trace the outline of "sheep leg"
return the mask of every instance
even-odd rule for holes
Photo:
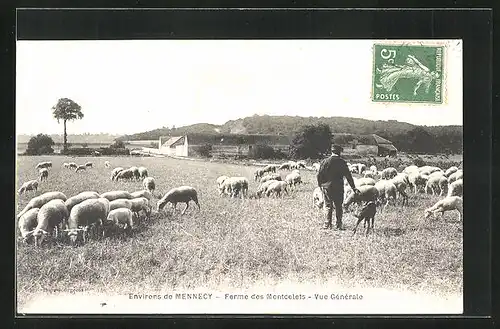
[[[186,202],[186,206],[182,212],[181,211],[181,215],[184,215],[189,206],[189,202]]]
[[[366,219],[365,217],[365,222],[368,222],[367,228],[365,234],[367,236],[369,232],[370,228],[370,219],[368,216]]]

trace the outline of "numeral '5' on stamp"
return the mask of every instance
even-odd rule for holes
[[[438,46],[389,45],[375,44],[374,47],[372,93],[372,100],[376,102],[435,103],[442,103],[443,69],[443,52],[444,47]]]

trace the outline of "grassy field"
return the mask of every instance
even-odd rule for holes
[[[37,295],[76,291],[124,294],[153,288],[157,291],[203,287],[249,287],[259,281],[276,282],[287,280],[302,283],[310,281],[322,282],[333,278],[347,287],[352,285],[445,294],[461,294],[463,284],[462,245],[462,226],[457,220],[456,213],[445,213],[449,221],[423,219],[423,210],[436,202],[440,197],[410,194],[409,207],[390,206],[376,216],[374,233],[365,238],[362,225],[356,236],[352,236],[354,216],[348,213],[343,216],[347,231],[324,231],[320,229],[323,221],[322,214],[312,207],[312,191],[315,186],[315,173],[302,170],[304,184],[283,199],[232,199],[220,197],[217,192],[215,180],[219,175],[245,176],[251,179],[250,192],[255,191],[258,184],[251,180],[256,167],[165,158],[107,157],[70,159],[60,156],[42,156],[38,157],[18,157],[18,184],[37,177],[36,163],[48,160],[53,162],[48,181],[40,183],[38,194],[50,191],[61,191],[69,197],[83,191],[141,190],[141,182],[111,182],[110,169],[104,168],[104,161],[109,160],[113,166],[145,166],[157,182],[157,191],[163,194],[171,188],[189,184],[198,190],[201,211],[194,206],[183,216],[168,209],[166,217],[155,212],[150,223],[138,227],[131,237],[91,241],[82,247],[59,245],[37,248],[16,243],[18,304],[21,305]],[[62,163],[72,161],[82,164],[89,160],[94,162],[94,168],[78,174],[61,167]],[[20,211],[32,197],[28,194],[18,197],[16,213]]]

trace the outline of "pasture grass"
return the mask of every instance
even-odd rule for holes
[[[50,191],[60,191],[70,197],[83,191],[127,190],[131,192],[142,189],[141,182],[112,182],[109,177],[113,167],[145,166],[156,182],[158,192],[163,195],[171,188],[189,184],[198,190],[201,211],[192,203],[184,216],[179,215],[184,204],[179,204],[176,213],[167,207],[166,214],[154,212],[150,220],[139,224],[131,236],[92,240],[82,247],[72,247],[61,243],[37,248],[17,242],[16,247],[17,285],[18,304],[21,305],[37,294],[90,291],[109,294],[125,294],[131,292],[220,287],[249,288],[258,281],[279,282],[291,279],[296,282],[325,282],[333,278],[347,287],[358,286],[425,291],[430,293],[461,294],[463,285],[462,242],[462,225],[458,222],[456,213],[445,213],[448,222],[423,218],[424,209],[434,204],[440,198],[436,196],[410,194],[409,206],[389,205],[383,212],[379,209],[375,219],[375,230],[365,237],[362,223],[352,237],[355,219],[351,213],[344,213],[345,231],[325,231],[321,229],[323,214],[312,206],[312,191],[315,187],[315,173],[301,169],[304,183],[284,198],[232,199],[218,196],[215,180],[221,175],[249,177],[250,193],[255,191],[258,184],[252,180],[255,167],[165,158],[108,157],[88,158],[82,157],[41,156],[18,158],[18,184],[37,177],[35,166],[39,161],[53,161],[48,180],[41,183],[37,195]],[[81,162],[92,161],[95,167],[79,174],[62,167],[62,162]],[[17,198],[18,212],[28,203],[32,196],[28,193]],[[106,160],[111,161],[112,169],[103,167]]]

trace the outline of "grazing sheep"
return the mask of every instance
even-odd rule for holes
[[[62,167],[64,168],[68,168],[66,169],[70,168],[69,163],[63,163]]]
[[[72,197],[68,198],[65,202],[65,204],[69,212],[71,212],[71,209],[76,205],[86,200],[91,199],[96,199],[100,198],[100,196],[97,192],[91,191],[86,191],[78,194]]]
[[[110,202],[104,198],[100,198],[96,199],[88,199],[74,206],[71,211],[69,217],[66,231],[70,239],[71,244],[75,244],[81,235],[83,242],[86,242],[88,230],[94,226],[97,230],[97,236],[100,236],[99,231],[102,227],[103,221],[107,219],[110,207]]]
[[[276,180],[281,181],[282,179],[280,174],[269,174],[264,176],[260,179],[261,184],[262,183],[271,180]]]
[[[75,170],[75,172],[83,171],[87,171],[86,170],[87,167],[84,165],[79,165]]]
[[[229,177],[224,175],[219,177],[218,177],[216,181],[217,183],[217,187],[219,190],[219,194],[222,194],[221,189],[221,187],[225,180],[229,178]]]
[[[131,193],[132,199],[144,197],[145,198],[148,200],[149,205],[151,205],[151,203],[153,196],[152,192],[151,192],[147,190],[142,190],[134,192]]]
[[[139,177],[144,179],[144,178],[148,177],[148,171],[146,167],[142,167],[142,166],[138,168],[139,173]]]
[[[448,177],[452,174],[459,170],[458,167],[454,166],[453,166],[449,168],[445,171],[444,175],[447,177]]]
[[[254,176],[254,180],[257,181],[264,175],[266,171],[264,169],[266,168],[259,168],[255,171]]]
[[[35,167],[35,169],[50,168],[52,167],[52,162],[50,161],[45,161],[47,162],[42,162],[38,163]]]
[[[357,163],[359,164],[355,164],[357,171],[358,174],[362,174],[366,169],[366,165],[361,163]]]
[[[462,222],[463,216],[463,199],[458,196],[449,196],[437,202],[432,207],[425,209],[425,218],[429,218],[432,214],[437,215],[437,213],[441,212],[441,218],[445,217],[444,216],[444,212],[448,211],[457,210],[459,214],[459,221]]]
[[[391,199],[395,202],[397,194],[397,189],[395,185],[392,181],[386,180],[381,180],[375,184],[375,188],[377,188],[381,202],[382,202],[386,201],[385,205],[386,207],[389,203],[389,199],[390,201]]]
[[[312,164],[312,168],[316,171],[319,171],[320,165],[320,164],[316,162]]]
[[[377,175],[375,174],[377,173],[370,170],[366,170],[363,175],[365,179],[366,178],[370,178],[374,179]]]
[[[396,169],[392,167],[389,167],[382,170],[381,174],[381,178],[385,180],[389,180],[395,177],[398,173]]]
[[[463,179],[459,179],[448,185],[449,186],[447,195],[448,197],[455,196],[463,196]]]
[[[378,172],[378,170],[376,166],[375,165],[371,165],[369,168],[369,170],[375,174],[375,176]]]
[[[439,171],[443,172],[442,171],[439,167],[431,166],[421,166],[423,167],[419,167],[419,172],[424,175],[428,175],[428,176],[435,172]],[[443,173],[444,175],[444,172]]]
[[[222,189],[222,193],[227,193],[232,197],[234,198],[241,194],[241,198],[242,198],[248,194],[248,189],[249,183],[246,177],[231,177],[227,179],[226,179],[223,184],[221,188]]]
[[[181,202],[186,203],[186,208],[182,211],[181,216],[185,213],[189,206],[189,201],[194,201],[200,210],[200,205],[199,205],[197,192],[194,187],[188,186],[183,186],[172,189],[168,192],[158,201],[157,206],[158,211],[162,210],[168,202],[172,203],[173,208],[175,212],[177,202]]]
[[[116,175],[120,172],[124,170],[124,168],[122,167],[117,167],[113,169],[111,173],[111,180],[114,181],[116,177]]]
[[[292,172],[286,176],[284,181],[291,187],[297,187],[295,186],[302,183],[302,180],[300,174],[296,172]]]
[[[35,229],[32,234],[35,242],[35,246],[40,246],[45,239],[46,235],[50,234],[55,229],[57,238],[59,231],[62,227],[63,224],[69,216],[69,213],[63,200],[59,199],[55,199],[48,202],[41,207],[37,215],[37,225]]]
[[[128,169],[129,170],[133,173],[133,177],[137,180],[139,180],[141,176],[140,177],[140,172],[138,167],[133,166]]]
[[[116,209],[121,208],[125,208],[132,209],[132,204],[131,200],[127,199],[116,199],[114,200],[109,202],[110,211]]]
[[[448,181],[450,184],[459,179],[463,179],[463,170],[458,169],[455,173],[454,173],[449,176]]]
[[[313,207],[318,207],[316,208],[320,209],[324,208],[324,195],[320,187],[316,187],[313,191],[313,197],[312,195],[313,203]]]
[[[409,175],[412,172],[418,172],[419,170],[418,166],[414,165],[413,165],[406,167],[403,171],[403,173],[405,173]]]
[[[295,169],[296,167],[296,163],[292,161],[287,161],[289,162],[286,162],[280,165],[278,168],[280,170]]]
[[[277,182],[277,180],[269,180],[261,184],[260,185],[258,188],[256,193],[257,197],[261,197],[263,193],[265,193],[266,192],[268,187],[275,182]]]
[[[303,160],[298,160],[300,161],[296,162],[296,166],[297,170],[299,168],[301,168],[305,169],[306,167],[306,162]]]
[[[269,164],[271,165],[268,165],[263,168],[264,172],[275,173],[276,173],[279,166],[274,164]]]
[[[103,236],[107,236],[112,227],[117,227],[121,228],[126,232],[128,232],[134,228],[134,221],[136,218],[135,214],[128,208],[117,208],[109,211],[107,218],[103,222]]]
[[[442,175],[439,180],[440,196],[444,196],[447,192],[449,187],[448,180],[446,176]]]
[[[143,185],[144,189],[152,193],[153,195],[156,186],[155,185],[155,181],[153,177],[145,177],[143,180]]]
[[[132,195],[127,191],[108,191],[110,192],[106,192],[100,195],[101,198],[105,198],[111,201],[118,199],[132,199]]]
[[[26,244],[37,226],[38,222],[37,218],[39,210],[41,209],[38,208],[32,208],[21,216],[18,221],[18,226],[21,236],[21,238]]]
[[[376,204],[374,201],[370,201],[364,206],[363,207],[358,215],[354,215],[358,220],[353,231],[353,236],[355,235],[357,228],[360,223],[360,222],[364,220],[365,226],[367,226],[366,232],[365,235],[369,235],[368,234],[370,227],[370,219],[371,221],[371,225],[372,231],[374,228],[374,218],[376,214]]]
[[[405,173],[400,173],[390,181],[395,185],[400,197],[402,198],[402,205],[404,206],[405,204],[408,205],[408,196],[406,192],[406,190],[409,185],[408,175],[404,174]]]
[[[78,168],[78,165],[76,163],[72,162],[71,161],[68,165],[69,170],[70,169],[74,169]]]
[[[131,210],[136,213],[137,213],[138,215],[141,210],[145,212],[147,218],[150,218],[151,212],[151,208],[149,205],[149,201],[147,198],[143,197],[138,197],[140,198],[134,198],[130,200],[131,204]]]
[[[447,182],[446,176],[445,178],[444,175],[433,175],[431,174],[428,179],[425,188],[425,192],[428,194],[436,195],[438,194],[442,194],[441,185],[440,180],[441,182],[442,178]]]
[[[137,172],[137,177],[135,171],[131,169],[125,169],[119,172],[118,172],[114,178],[115,181],[118,181],[119,179],[130,180],[135,178],[136,180],[138,176],[138,169]]]
[[[269,185],[266,191],[266,196],[268,196],[268,198],[271,194],[275,194],[277,198],[278,197],[282,196],[282,192],[284,192],[288,194],[288,190],[287,188],[288,184],[286,182],[282,181],[276,181]]]
[[[23,210],[17,215],[17,219],[19,219],[24,213],[33,208],[40,208],[45,204],[50,201],[56,199],[60,199],[66,202],[67,198],[63,193],[59,192],[47,192],[45,193],[40,195],[30,200],[29,202]]]
[[[32,191],[36,192],[38,188],[38,181],[36,180],[31,180],[24,183],[23,184],[18,191],[19,194],[21,194],[25,192]]]
[[[361,178],[357,178],[353,177],[354,182],[356,187],[357,186],[361,186],[370,185],[374,186],[376,182],[373,178],[365,177]],[[345,188],[344,199],[346,200],[349,195],[353,192],[346,179],[344,177],[344,190]]]
[[[364,186],[359,186],[358,189],[360,193],[359,194],[353,193],[352,193],[348,196],[344,202],[343,206],[346,211],[350,208],[349,207],[352,203],[356,203],[360,204],[363,202],[367,202],[372,201],[376,202],[379,196],[379,194],[378,190],[375,186],[369,185],[362,185]]]
[[[91,162],[86,162],[85,165],[85,167],[92,168],[93,168],[93,163]]]
[[[49,172],[47,168],[43,168],[39,170],[39,179],[40,181],[47,180],[48,178]]]
[[[105,161],[104,164],[105,168],[110,168],[111,166],[110,162],[109,161]]]
[[[424,175],[420,174],[421,173],[417,171],[413,171],[408,174],[409,184],[410,182],[410,188],[414,188],[414,193],[418,193],[418,190],[422,190],[426,185],[428,177]]]

